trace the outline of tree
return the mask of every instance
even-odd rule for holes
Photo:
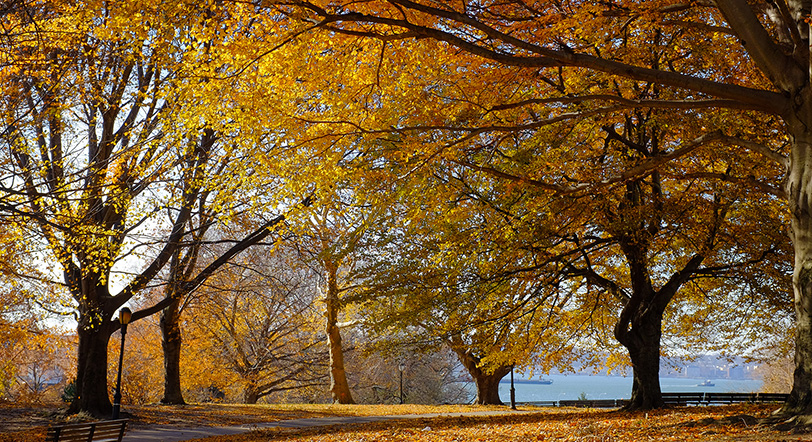
[[[238,36],[220,34],[221,27],[228,27],[228,18],[207,5],[166,4],[140,5],[89,1],[76,5],[55,1],[42,4],[20,3],[3,16],[11,30],[1,48],[10,68],[3,70],[4,156],[2,214],[24,225],[35,225],[39,241],[48,247],[51,258],[61,267],[65,283],[79,314],[79,359],[77,383],[79,394],[71,408],[105,416],[111,408],[106,387],[106,348],[110,336],[120,325],[112,319],[118,307],[135,300],[169,263],[174,277],[165,297],[133,314],[133,321],[157,313],[195,288],[231,257],[268,235],[284,216],[272,217],[194,274],[183,246],[201,240],[192,229],[207,228],[205,223],[224,220],[251,205],[236,201],[233,191],[245,183],[254,165],[245,158],[268,153],[255,149],[259,143],[271,150],[267,130],[256,136],[249,125],[234,125],[234,115],[243,111],[231,102],[203,108],[212,98],[200,98],[206,78],[227,73],[228,65],[221,58],[223,54],[211,49]],[[292,208],[309,192],[303,185],[272,202]],[[145,263],[138,274],[128,273],[135,259]],[[217,217],[191,222],[197,212],[209,217],[212,206]],[[152,16],[147,26],[131,17]],[[261,204],[274,200],[267,187]]]
[[[243,387],[243,402],[256,403],[259,399],[277,392],[323,384],[326,377],[322,371],[326,357],[322,338],[316,328],[315,288],[311,283],[314,276],[305,269],[295,266],[295,257],[287,256],[284,251],[259,248],[248,252],[245,257],[217,274],[207,285],[193,306],[195,316],[204,319],[193,326],[205,331],[212,343],[211,354],[237,374]]]
[[[3,215],[37,226],[37,235],[64,273],[64,284],[77,306],[79,339],[76,399],[70,408],[106,416],[111,408],[106,381],[108,340],[120,324],[112,319],[117,309],[141,292],[158,274],[177,249],[188,220],[201,191],[206,163],[210,160],[215,136],[211,130],[189,129],[178,120],[172,94],[172,45],[181,8],[94,3],[71,5],[55,2],[40,6],[23,4],[3,18],[39,37],[4,40],[4,56],[19,62],[3,73],[5,129],[3,133],[4,161],[4,190],[13,197],[4,200]],[[127,278],[119,270],[128,256],[138,256],[149,262],[140,273]],[[155,17],[151,28],[129,26],[131,16],[148,15]],[[134,321],[162,310],[161,302],[134,313]],[[153,241],[147,237],[152,226],[160,238]],[[110,289],[123,286],[116,294]],[[99,24],[88,29],[87,23]]]
[[[215,256],[206,266],[198,269],[201,250],[206,244],[206,234],[216,221],[216,215],[205,204],[212,190],[206,188],[198,202],[198,213],[189,219],[189,233],[183,245],[175,251],[169,264],[169,274],[164,297],[172,302],[162,310],[160,321],[165,372],[164,394],[160,402],[171,404],[183,404],[180,375],[181,338],[180,319],[182,307],[193,293],[199,287],[221,267],[227,264],[239,254],[249,248],[258,244],[273,233],[275,228],[286,219],[282,214],[264,222],[247,235],[240,234],[239,240],[222,238],[219,242],[227,241],[233,243],[229,248],[222,250],[208,250]],[[225,160],[223,166],[216,169],[219,173],[223,173],[229,160]],[[310,206],[310,200],[306,199],[301,203],[305,206]],[[230,194],[229,189],[220,189],[226,195]],[[196,220],[198,225],[193,225]]]
[[[484,405],[502,404],[498,389],[500,380],[516,365],[530,366],[532,350],[522,341],[523,306],[542,280],[519,278],[496,278],[505,264],[518,256],[507,248],[501,230],[505,225],[505,213],[485,208],[488,191],[498,185],[498,181],[460,166],[444,167],[439,165],[412,174],[408,180],[386,179],[380,181],[396,182],[383,220],[376,223],[359,272],[364,281],[364,288],[358,297],[363,300],[363,323],[370,331],[375,349],[416,348],[428,353],[443,348],[451,351],[474,381],[476,388],[476,403]],[[377,157],[372,162],[398,176],[403,172],[404,165],[390,158]]]
[[[319,300],[324,303],[325,327],[329,352],[330,390],[333,402],[344,404],[355,403],[348,383],[344,360],[344,349],[342,343],[340,318],[347,304],[346,300],[354,289],[352,272],[355,265],[354,256],[370,221],[367,214],[358,206],[353,207],[352,198],[338,193],[326,194],[319,203],[319,207],[312,215],[305,230],[301,233],[298,240],[302,258],[309,262],[322,281],[319,291],[321,295]],[[351,190],[344,189],[340,193],[350,194]]]
[[[515,344],[511,335],[512,323],[517,318],[511,314],[511,301],[521,297],[523,292],[519,284],[490,286],[480,280],[477,270],[466,257],[469,250],[461,234],[450,240],[441,236],[444,226],[430,222],[425,218],[412,231],[395,239],[407,229],[393,228],[393,232],[379,236],[388,246],[373,250],[366,262],[367,266],[363,272],[367,277],[365,298],[364,323],[371,331],[374,349],[415,348],[427,353],[443,347],[450,349],[477,385],[475,403],[483,405],[502,405],[498,388],[501,379],[510,372],[514,363],[493,356]],[[395,217],[390,223],[411,225],[407,218]],[[472,252],[485,262],[485,250],[475,248]],[[387,247],[398,251],[392,254],[383,252]],[[446,245],[447,241],[462,241],[458,244]]]
[[[812,404],[812,376],[809,372],[812,336],[806,303],[812,302],[809,282],[805,282],[804,263],[807,259],[810,227],[805,174],[809,148],[808,114],[805,109],[808,59],[805,52],[792,49],[805,46],[804,6],[797,2],[752,6],[738,0],[720,1],[717,6],[615,3],[611,5],[557,4],[518,2],[509,4],[443,5],[405,0],[357,3],[336,3],[324,8],[311,2],[295,2],[299,16],[336,35],[344,34],[353,45],[363,38],[378,41],[391,57],[402,56],[403,41],[415,40],[410,60],[434,42],[434,51],[452,48],[462,72],[488,73],[505,93],[483,105],[467,99],[448,100],[445,111],[453,116],[465,111],[488,118],[473,121],[470,117],[457,124],[398,123],[392,127],[400,133],[419,131],[447,134],[446,149],[478,141],[486,134],[531,131],[558,121],[586,118],[620,108],[652,108],[693,109],[712,114],[714,109],[746,109],[779,116],[787,125],[781,130],[790,138],[789,175],[785,190],[777,193],[788,198],[796,258],[794,282],[798,319],[798,367],[793,393],[784,410],[788,413],[801,413]],[[648,162],[595,183],[554,182],[549,176],[535,180],[535,185],[564,195],[600,183],[620,182],[647,174],[671,157]],[[737,146],[742,157],[752,148],[768,158],[776,158],[775,153],[745,134],[723,133],[725,143]],[[625,92],[646,88],[645,84],[656,85],[669,94],[642,98],[631,97]],[[759,187],[759,181],[746,175],[726,178]],[[641,63],[641,54],[657,54],[656,64]],[[362,125],[365,131],[382,130],[382,126]],[[453,70],[438,70],[438,75],[454,75]],[[708,173],[724,179],[723,173]],[[736,35],[747,45],[737,44]],[[775,24],[768,29],[762,23]],[[762,124],[762,130],[773,130]]]
[[[550,327],[528,326],[524,343],[512,346],[535,351],[541,345],[573,352],[573,344],[560,346],[555,343],[570,340],[579,324],[592,323],[595,330],[614,323],[614,335],[630,353],[635,378],[630,408],[661,407],[659,376],[662,331],[666,312],[677,319],[699,309],[722,316],[721,308],[707,309],[705,297],[677,292],[694,287],[700,292],[714,291],[720,277],[769,295],[757,302],[766,305],[782,302],[782,269],[786,270],[789,252],[772,211],[751,211],[750,202],[761,193],[750,194],[733,186],[703,181],[705,168],[721,162],[732,173],[726,154],[719,150],[697,150],[691,160],[701,166],[685,180],[670,167],[661,167],[649,175],[575,196],[554,196],[509,178],[541,173],[569,175],[571,180],[584,180],[601,168],[606,175],[633,168],[635,164],[671,154],[668,144],[679,146],[679,140],[656,124],[663,119],[662,112],[640,112],[622,115],[616,121],[609,116],[594,124],[581,123],[531,139],[495,141],[455,161],[500,171],[499,179],[477,176],[477,172],[434,166],[422,188],[444,196],[415,201],[412,193],[401,204],[419,206],[420,223],[402,222],[415,230],[410,239],[400,240],[397,270],[377,284],[384,293],[405,284],[403,307],[387,313],[403,327],[416,323],[439,334],[450,332],[448,320],[457,317],[453,326],[470,334],[483,323],[505,321],[512,330],[521,330],[524,316]],[[504,349],[495,350],[480,347],[487,360],[509,368],[512,360],[529,361],[531,356]],[[595,146],[594,152],[582,147],[578,170],[570,170],[574,161],[552,166],[550,158],[565,158],[573,146]],[[770,176],[770,168],[756,165],[735,165]],[[558,360],[557,367],[566,369],[566,362],[545,349],[544,356]],[[555,294],[559,285],[572,286],[567,296]],[[697,328],[684,328],[676,333],[689,337]],[[745,241],[736,237],[740,231],[752,232]],[[606,300],[594,287],[615,297]],[[499,337],[496,326],[485,336]],[[682,306],[683,312],[671,307],[672,301]],[[688,133],[690,124],[675,135]],[[536,282],[523,287],[522,279]],[[507,342],[507,333],[495,342]],[[588,338],[575,345],[586,346]],[[571,314],[580,309],[584,315]]]

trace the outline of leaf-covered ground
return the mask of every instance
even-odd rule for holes
[[[765,422],[777,405],[743,405],[716,407],[684,407],[645,413],[627,413],[614,411],[546,408],[524,410],[535,412],[528,414],[516,414],[492,417],[452,417],[406,420],[302,429],[264,429],[240,435],[199,439],[208,442],[273,442],[418,441],[478,442],[483,441],[573,441],[606,442],[635,441],[779,441],[812,440],[812,435],[788,427],[782,430],[775,422]],[[133,428],[142,428],[158,425],[184,426],[223,425],[323,416],[416,414],[429,413],[456,413],[468,411],[505,410],[505,407],[440,406],[436,407],[415,406],[261,405],[234,405],[197,404],[182,406],[160,406],[128,407]],[[22,408],[8,405],[0,407],[0,441],[38,441],[44,439],[44,425],[60,418],[53,408]]]
[[[491,417],[458,417],[423,419],[298,430],[266,429],[234,436],[200,439],[209,442],[249,442],[272,441],[278,442],[309,441],[316,442],[427,441],[472,442],[497,441],[580,441],[601,442],[640,441],[769,441],[812,440],[812,434],[800,434],[795,431],[778,431],[773,423],[763,424],[757,421],[761,418],[768,418],[777,405],[740,405],[723,407],[689,407],[645,413],[626,413],[601,410],[545,409],[537,413]]]
[[[289,404],[255,405],[205,403],[207,404],[122,406],[122,417],[129,418],[129,428],[148,428],[155,425],[178,427],[223,426],[305,418],[337,416],[359,416],[409,414],[444,413],[504,409],[504,407],[488,407],[461,405],[430,406],[422,405],[349,405],[325,404]],[[44,439],[45,429],[49,424],[97,420],[91,417],[83,415],[65,416],[64,411],[55,405],[39,405],[21,406],[11,403],[0,403],[0,442],[15,441],[36,441]]]

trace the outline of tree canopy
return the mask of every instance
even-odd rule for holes
[[[327,275],[328,303],[338,304],[340,262],[363,243],[370,271],[400,273],[369,276],[370,287],[387,285],[397,306],[387,320],[438,321],[439,336],[486,334],[477,363],[502,368],[533,345],[497,346],[492,339],[510,336],[518,342],[555,342],[561,351],[606,341],[610,332],[629,351],[636,376],[631,409],[661,406],[656,373],[663,329],[690,336],[687,319],[713,310],[714,317],[729,313],[708,301],[750,299],[771,316],[784,314],[790,272],[797,324],[795,382],[786,413],[801,413],[812,408],[812,189],[809,172],[812,144],[808,55],[810,5],[794,1],[751,3],[740,0],[678,4],[667,2],[439,2],[422,0],[123,3],[92,2],[28,1],[4,12],[0,56],[3,114],[0,215],[17,229],[31,230],[64,276],[61,281],[79,315],[78,408],[104,415],[109,405],[104,379],[108,339],[118,325],[113,315],[192,253],[211,226],[256,221],[258,239],[284,218],[294,233],[318,219],[312,234]],[[192,291],[239,250],[231,249],[192,279],[174,279]],[[154,314],[179,299],[171,289],[163,299],[136,312],[135,320]],[[752,342],[722,321],[716,331]],[[337,335],[337,312],[331,307],[327,332]],[[376,232],[368,223],[388,217]],[[795,258],[789,269],[790,238]],[[140,270],[125,269],[135,258]]]

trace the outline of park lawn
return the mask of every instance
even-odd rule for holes
[[[197,441],[214,442],[253,442],[272,441],[276,442],[415,441],[483,442],[488,441],[588,441],[592,442],[653,441],[777,441],[812,440],[812,435],[777,430],[775,426],[755,422],[755,418],[768,418],[777,405],[743,405],[712,407],[683,407],[659,411],[631,413],[601,410],[563,409],[543,409],[531,414],[519,414],[490,417],[451,417],[407,420],[293,430],[289,429],[265,429],[239,435],[205,438]]]

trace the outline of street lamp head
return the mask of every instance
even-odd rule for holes
[[[130,321],[132,316],[132,312],[131,311],[128,307],[125,307],[119,310],[119,321],[121,325],[127,325]]]
[[[403,372],[405,369],[406,368],[405,363],[401,362],[398,366],[399,371]]]

